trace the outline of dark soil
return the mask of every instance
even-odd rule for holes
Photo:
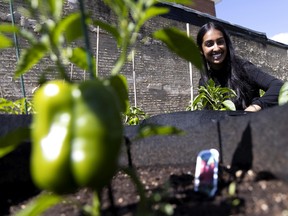
[[[221,181],[219,181],[219,189],[217,194],[213,199],[209,199],[200,194],[195,193],[193,188],[194,180],[194,167],[190,165],[182,166],[143,167],[136,169],[145,189],[146,196],[149,197],[150,203],[145,209],[150,211],[149,215],[167,215],[173,211],[172,215],[221,216],[231,215],[240,216],[244,215],[255,216],[288,216],[288,184],[275,176],[271,172],[258,170],[250,170],[246,172],[237,171],[235,179],[225,170],[221,175]],[[109,191],[106,187],[101,196],[102,202],[102,215],[117,215],[121,216],[135,215],[139,202],[139,194],[129,176],[123,172],[119,172],[113,180]],[[77,216],[84,215],[80,208],[86,204],[90,204],[92,199],[92,192],[87,189],[83,189],[72,195],[68,196],[66,201],[48,210],[44,215],[47,216]],[[25,208],[28,202],[38,195],[33,193],[28,197],[20,199],[18,193],[18,199],[11,197],[9,203],[7,200],[7,215],[12,215],[20,209]],[[232,181],[236,182],[237,188],[236,192],[228,192],[229,186]],[[113,196],[112,202],[109,193]]]

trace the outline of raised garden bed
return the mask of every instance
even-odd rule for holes
[[[283,216],[288,215],[288,176],[286,167],[288,150],[287,145],[288,135],[287,130],[288,112],[288,106],[282,106],[252,114],[245,114],[233,115],[223,112],[183,112],[161,115],[152,118],[143,123],[153,123],[173,125],[186,131],[186,135],[181,136],[157,137],[144,139],[131,144],[130,149],[132,162],[144,186],[147,196],[155,200],[146,208],[152,208],[156,215],[166,215],[159,210],[166,208],[167,212],[173,211],[173,215],[240,215],[267,216],[276,215]],[[2,172],[1,184],[0,215],[11,215],[20,209],[25,207],[29,201],[40,193],[31,183],[29,176],[29,143],[27,143],[6,157],[1,159],[0,168]],[[199,150],[212,147],[221,148],[223,167],[230,166],[244,171],[235,173],[238,177],[234,179],[228,172],[222,171],[218,194],[212,199],[208,199],[194,192],[193,187],[196,156]],[[102,194],[102,215],[134,215],[139,203],[139,194],[130,178],[120,171],[113,179],[110,192],[106,187]],[[69,200],[47,211],[45,215],[58,215],[81,216],[81,206],[91,202],[92,192],[86,189],[82,189],[78,192],[68,196]],[[123,166],[128,166],[128,159],[125,146],[119,162]],[[126,136],[131,139],[137,130],[137,127],[126,127]],[[235,180],[237,190],[231,193],[231,186],[229,191],[229,184]],[[113,197],[113,203],[111,199],[110,193]]]

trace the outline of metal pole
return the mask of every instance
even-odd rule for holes
[[[99,33],[99,26],[97,26],[97,32],[96,47],[96,77],[98,77],[98,66],[99,62],[98,64],[99,60],[99,36],[100,38]]]
[[[134,106],[137,107],[137,100],[136,85],[136,79],[135,66],[134,51],[133,49],[132,52],[132,64],[133,76],[133,80],[134,96]]]
[[[70,65],[70,80],[74,79],[73,78],[73,74],[74,64],[72,62]]]
[[[190,82],[190,86],[191,102],[191,110],[193,110],[193,106],[192,106],[194,98],[193,93],[193,78],[192,74],[193,74],[192,64],[193,63],[189,62],[189,66]],[[190,35],[189,23],[186,23],[187,36],[189,37]]]

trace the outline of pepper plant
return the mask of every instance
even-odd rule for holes
[[[104,187],[108,185],[118,168],[117,165],[118,157],[122,143],[123,133],[121,114],[129,114],[128,88],[126,78],[120,74],[122,68],[129,58],[130,52],[134,51],[138,33],[143,25],[152,18],[170,12],[165,6],[159,6],[159,2],[155,0],[102,0],[116,15],[117,19],[116,23],[108,23],[91,17],[85,13],[83,0],[79,0],[80,11],[64,16],[63,11],[64,0],[30,0],[27,8],[21,10],[25,16],[37,19],[36,29],[38,37],[28,30],[6,24],[0,26],[1,49],[11,47],[13,43],[6,34],[17,33],[29,42],[29,47],[23,50],[15,71],[15,78],[25,74],[44,58],[48,58],[54,63],[56,80],[44,82],[36,92],[33,98],[33,105],[35,109],[30,132],[21,133],[21,138],[31,138],[32,143],[31,170],[32,179],[39,188],[54,193],[44,194],[18,215],[39,215],[49,207],[57,203],[62,199],[57,195],[75,192],[84,187],[89,187],[95,191],[95,198],[91,208],[85,208],[90,215],[99,215],[100,211],[97,196]],[[95,64],[95,60],[91,54],[88,33],[88,25],[99,26],[113,36],[121,52],[113,68],[109,77],[102,79],[98,78]],[[175,28],[164,28],[153,33],[153,37],[162,41],[167,45],[169,49],[184,59],[191,62],[200,69],[202,65],[200,54],[194,41],[183,32]],[[70,62],[82,69],[89,71],[91,80],[73,83],[67,75],[67,66]],[[153,135],[177,134],[179,131],[167,126],[163,127],[142,128],[139,134],[141,138]],[[19,144],[19,140],[11,140],[9,134],[1,138],[0,151],[2,156],[13,150]],[[145,200],[141,187],[133,170],[124,169],[138,186],[142,204]],[[71,44],[82,38],[86,47],[75,47]],[[187,3],[192,3],[188,0],[167,0],[162,2]],[[45,77],[45,70],[40,76]],[[44,173],[47,169],[51,173]]]
[[[124,123],[128,125],[137,125],[141,122],[139,121],[146,119],[148,116],[145,112],[138,107],[130,107],[128,112],[125,114],[124,119],[125,117]]]
[[[279,105],[283,105],[287,103],[288,103],[288,82],[285,82],[281,88],[280,91],[278,101]]]
[[[31,114],[35,112],[34,110],[33,103],[32,105],[31,101],[25,100],[25,98],[21,98],[17,100],[14,101],[5,99],[6,98],[0,98],[0,113],[17,114],[23,114],[26,112],[26,108],[25,103],[27,104],[27,110],[28,114]]]
[[[205,86],[200,86],[198,90],[199,93],[195,98],[192,104],[194,110],[210,109],[215,110],[231,110],[235,111],[236,109],[234,104],[231,100],[231,98],[236,97],[236,92],[231,89],[226,87],[216,86],[214,80],[210,79]],[[192,106],[188,106],[187,110],[192,110]]]

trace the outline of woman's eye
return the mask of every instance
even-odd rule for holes
[[[224,45],[225,44],[225,40],[223,39],[221,39],[217,41],[217,45]]]
[[[224,45],[225,43],[225,39],[223,38],[221,38],[215,41],[211,40],[205,41],[205,43],[204,43],[206,47],[210,47],[214,46],[215,42],[218,46]]]
[[[212,41],[206,41],[205,44],[206,47],[212,47],[214,44],[214,42]]]

